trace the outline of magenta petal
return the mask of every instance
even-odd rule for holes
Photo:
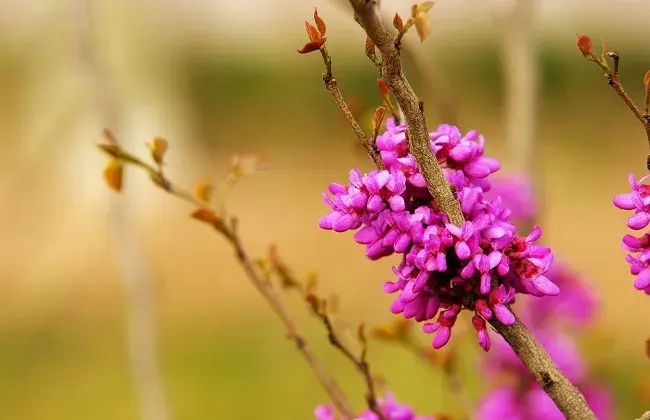
[[[645,269],[639,273],[634,282],[634,286],[637,290],[641,290],[645,289],[650,286],[650,269]]]
[[[469,246],[465,242],[461,241],[462,242],[457,242],[454,247],[457,255],[461,260],[466,260],[470,257],[471,253]]]
[[[396,212],[400,212],[405,210],[405,202],[402,196],[396,195],[392,196],[389,200],[390,207],[392,211]]]
[[[514,324],[515,320],[514,316],[510,310],[504,305],[500,304],[493,305],[495,316],[505,325],[510,325]]]
[[[440,327],[437,332],[433,340],[432,344],[435,349],[439,349],[446,345],[449,341],[451,336],[451,329],[448,327]]]
[[[639,212],[629,218],[627,223],[628,227],[635,230],[639,230],[645,228],[650,222],[650,215],[646,212]]]
[[[620,194],[615,196],[613,200],[613,204],[617,207],[624,210],[633,210],[636,206],[633,197],[634,193],[626,193]]]
[[[539,275],[534,279],[532,280],[532,284],[535,289],[541,293],[548,296],[555,296],[559,294],[560,290],[557,285],[556,285],[543,275]]]

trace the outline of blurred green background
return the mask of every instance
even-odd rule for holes
[[[350,236],[320,231],[316,221],[327,210],[319,195],[331,181],[345,182],[350,167],[370,168],[321,83],[322,63],[317,55],[299,56],[295,51],[305,40],[302,21],[311,17],[312,5],[296,1],[279,6],[265,0],[236,6],[217,0],[184,7],[179,1],[98,2],[88,44],[96,53],[109,108],[96,107],[97,81],[79,56],[84,16],[76,2],[4,2],[0,32],[0,196],[2,200],[0,274],[0,418],[16,420],[139,419],[127,352],[128,305],[123,294],[109,215],[111,194],[100,177],[106,159],[94,148],[103,127],[110,124],[127,148],[146,157],[145,143],[157,135],[169,139],[168,174],[188,186],[196,179],[218,180],[226,174],[232,153],[262,153],[271,164],[271,172],[245,179],[228,198],[228,209],[239,217],[242,235],[252,255],[262,255],[273,242],[298,275],[317,270],[323,292],[341,294],[341,317],[349,324],[378,324],[392,319],[381,283],[391,277],[392,260],[372,263],[363,259],[363,251]],[[597,7],[558,12],[550,0],[536,29],[540,83],[537,159],[544,203],[544,240],[590,280],[601,296],[599,320],[581,339],[595,378],[612,385],[619,418],[631,418],[648,408],[649,364],[644,351],[650,313],[646,295],[634,291],[619,242],[625,231],[626,215],[611,205],[613,195],[627,190],[627,172],[644,173],[647,147],[642,128],[609,87],[597,67],[585,61],[575,47],[575,32],[590,32],[621,53],[621,79],[633,97],[642,101],[642,78],[650,64],[647,30],[633,17],[650,12],[648,4],[602,0]],[[187,216],[192,209],[150,186],[145,174],[128,171],[124,205],[150,265],[159,333],[158,346],[163,383],[174,419],[309,419],[314,406],[328,399],[262,299],[248,283],[225,241]],[[428,57],[445,79],[458,107],[458,122],[463,130],[479,129],[488,139],[488,153],[503,160],[503,173],[513,167],[503,140],[503,85],[498,36],[489,7],[468,0],[453,8],[441,0],[434,10],[434,35],[415,52]],[[363,35],[345,11],[321,0],[317,5],[330,25],[328,40],[336,77],[347,100],[361,105],[363,122],[369,128],[370,110],[379,105],[374,70],[363,54]],[[372,343],[369,356],[375,371],[387,380],[392,391],[424,413],[463,412],[439,374],[399,348]],[[287,304],[320,356],[360,408],[363,389],[361,376],[327,344],[324,332],[299,301],[289,296]],[[471,336],[454,340],[463,355],[461,376],[475,399],[489,386],[476,369],[481,357]],[[407,74],[428,105],[436,95],[407,59]],[[442,122],[434,106],[426,106],[430,128]],[[410,2],[386,4],[407,15]]]

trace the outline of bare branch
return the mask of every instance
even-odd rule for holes
[[[208,223],[224,236],[233,247],[237,259],[249,280],[262,296],[285,327],[288,338],[294,342],[299,352],[315,374],[320,384],[332,400],[337,409],[346,417],[353,418],[354,413],[345,395],[334,378],[329,374],[313,352],[296,324],[286,310],[280,297],[275,290],[271,281],[256,268],[255,264],[246,251],[239,236],[237,229],[237,219],[224,220],[218,211],[196,197],[191,193],[172,182],[162,171],[162,165],[153,166],[131,155],[125,151],[114,141],[114,145],[98,145],[102,150],[111,156],[120,158],[148,172],[153,183],[170,194],[193,205],[196,209],[192,216],[201,221]]]
[[[355,14],[368,36],[372,39],[382,56],[382,78],[390,89],[404,114],[408,129],[408,135],[409,149],[416,159],[423,174],[427,181],[429,191],[442,210],[448,217],[450,222],[460,226],[464,221],[463,215],[458,202],[437,161],[430,147],[423,102],[418,98],[402,72],[399,49],[395,45],[395,40],[388,30],[378,12],[376,0],[349,0]]]
[[[459,226],[464,223],[464,218],[458,202],[437,161],[430,147],[430,140],[423,111],[423,102],[419,100],[403,73],[400,62],[399,51],[395,46],[395,40],[379,16],[377,9],[377,0],[349,0],[357,19],[382,54],[382,77],[391,90],[404,113],[408,127],[409,149],[416,159],[420,169],[426,179],[429,190],[441,209],[448,217],[451,222]],[[569,420],[595,419],[583,396],[562,374],[547,353],[519,320],[513,325],[508,327],[495,320],[490,323],[504,338],[559,408]]]
[[[640,417],[635,420],[650,420],[650,411],[647,411]]]

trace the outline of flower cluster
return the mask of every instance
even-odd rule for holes
[[[363,174],[357,169],[350,170],[350,183],[346,185],[332,183],[323,198],[332,211],[320,219],[320,228],[340,232],[355,230],[354,240],[365,246],[367,258],[374,260],[396,253],[402,255],[401,263],[393,268],[396,279],[383,285],[386,292],[399,294],[391,306],[392,312],[425,323],[423,328],[426,333],[435,333],[432,346],[439,349],[448,342],[459,313],[464,309],[474,312],[472,323],[478,333],[480,346],[487,352],[491,346],[486,323],[494,318],[507,325],[514,324],[515,318],[508,308],[517,293],[538,296],[553,296],[559,294],[559,288],[544,275],[554,261],[551,250],[535,243],[541,237],[541,229],[536,225],[527,236],[518,236],[510,220],[511,212],[498,196],[489,200],[485,194],[492,187],[487,177],[501,168],[498,161],[484,155],[485,139],[474,130],[464,134],[455,126],[442,125],[430,135],[431,148],[456,193],[466,221],[462,226],[453,226],[430,195],[424,178],[408,149],[405,124],[397,124],[389,118],[386,132],[377,137],[376,144],[386,169]]]
[[[645,229],[650,223],[650,185],[644,185],[643,183],[648,177],[647,175],[637,182],[633,174],[629,174],[628,181],[633,191],[615,196],[613,202],[616,207],[625,210],[634,210],[634,214],[628,218],[627,226],[632,229],[637,231]],[[630,271],[635,277],[634,287],[638,290],[643,290],[646,294],[650,294],[650,231],[647,231],[639,237],[627,234],[623,238],[622,247],[630,253],[626,256],[626,260],[630,265]]]
[[[398,403],[392,394],[388,393],[384,399],[377,399],[379,409],[386,420],[435,420],[433,416],[422,416],[416,415],[412,409],[406,405]],[[316,408],[314,415],[316,420],[337,420],[333,406],[329,405],[321,405]],[[379,420],[379,416],[374,412],[370,410],[365,411],[353,420]],[[351,420],[342,418],[338,420]]]
[[[562,293],[554,299],[533,300],[527,297],[518,302],[517,312],[532,333],[541,343],[559,368],[571,382],[578,386],[599,420],[611,419],[612,398],[607,389],[594,384],[588,376],[587,366],[572,336],[563,332],[563,327],[568,326],[572,328],[583,327],[593,321],[596,312],[598,300],[595,294],[575,271],[563,263],[556,261],[546,275],[562,289]],[[492,351],[488,357],[482,360],[484,372],[488,378],[496,379],[504,374],[515,380],[490,391],[480,403],[475,418],[479,420],[490,420],[495,418],[545,420],[561,420],[565,417],[550,398],[543,390],[507,343],[501,337],[494,341]],[[505,193],[501,196],[504,203],[514,209],[521,200],[521,196],[526,194],[525,188],[530,188],[521,183],[522,191],[510,194],[495,181],[494,186]],[[534,217],[536,213],[531,213],[529,217]],[[514,184],[508,180],[507,185]]]

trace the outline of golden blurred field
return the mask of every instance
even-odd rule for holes
[[[76,55],[75,32],[60,16],[26,42],[8,28],[0,37],[0,181],[2,252],[0,256],[0,418],[15,420],[125,420],[139,418],[127,357],[126,311],[108,213],[113,195],[101,181],[105,157],[94,147],[107,118],[96,111],[83,68]],[[390,298],[381,291],[381,282],[390,278],[393,260],[369,263],[350,235],[320,231],[316,222],[326,210],[320,195],[330,181],[345,181],[350,167],[370,168],[322,85],[319,57],[297,55],[294,49],[302,42],[301,23],[281,29],[283,38],[258,54],[245,52],[260,45],[237,44],[222,37],[184,44],[171,34],[140,27],[136,17],[125,18],[124,31],[118,31],[119,14],[114,10],[101,49],[112,96],[118,107],[113,128],[130,150],[146,157],[145,142],[158,135],[169,139],[168,174],[189,187],[195,179],[218,180],[226,174],[229,157],[235,153],[262,153],[271,164],[270,172],[246,178],[228,198],[228,209],[239,217],[242,235],[251,254],[260,255],[273,243],[300,276],[312,268],[318,272],[323,292],[341,294],[341,317],[350,323],[376,324],[390,320]],[[122,203],[142,245],[154,286],[163,379],[174,419],[309,419],[314,406],[328,400],[261,298],[248,283],[224,239],[187,216],[192,208],[152,187],[143,172],[128,171]],[[646,296],[634,290],[619,244],[625,229],[626,214],[611,205],[612,196],[627,189],[627,172],[643,173],[647,148],[641,126],[612,92],[595,66],[586,63],[574,48],[575,27],[542,41],[539,58],[541,83],[537,157],[545,210],[540,219],[546,242],[591,280],[603,299],[599,321],[582,340],[596,377],[613,385],[620,418],[631,418],[647,408],[648,398],[638,391],[650,369],[644,350],[650,312]],[[461,129],[479,129],[487,137],[489,154],[503,159],[503,173],[513,167],[504,144],[499,62],[493,37],[475,41],[466,35],[437,41],[421,48],[439,64],[459,104]],[[391,389],[423,412],[460,412],[461,408],[443,385],[442,377],[400,349],[373,343],[370,350],[373,368],[390,382]],[[336,75],[345,96],[371,108],[379,104],[373,68],[345,36],[333,34],[330,41]],[[363,387],[360,376],[326,342],[324,331],[296,298],[288,297],[288,305],[321,357],[361,408]],[[650,49],[621,31],[604,34],[622,55],[622,80],[635,98],[642,98],[641,78],[650,65]],[[479,355],[472,337],[460,340],[466,360],[462,373],[473,398],[487,386],[476,371]],[[427,107],[430,129],[440,122],[434,107]],[[406,62],[415,87],[422,90],[421,81]]]

